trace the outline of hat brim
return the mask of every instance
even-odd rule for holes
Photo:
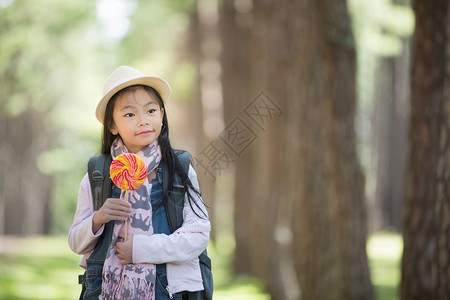
[[[105,115],[106,107],[109,101],[116,93],[125,88],[130,86],[137,85],[143,85],[151,87],[155,89],[160,95],[165,104],[170,94],[170,87],[168,83],[163,79],[158,77],[148,76],[142,76],[144,77],[135,78],[131,80],[126,81],[115,87],[102,97],[96,108],[96,116],[99,121],[103,124]]]

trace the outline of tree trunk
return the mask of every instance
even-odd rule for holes
[[[402,263],[401,299],[447,299],[450,294],[450,275],[449,260],[450,246],[449,240],[450,214],[449,166],[448,159],[450,152],[448,140],[449,134],[450,107],[448,73],[450,65],[448,56],[449,42],[449,14],[450,4],[447,0],[433,1],[417,0],[414,5],[416,16],[416,29],[413,42],[411,86],[411,108],[409,141],[410,145],[409,164],[405,199],[404,224],[404,249]]]
[[[329,3],[310,3],[307,8],[303,7],[304,26],[300,26],[299,36],[303,37],[308,43],[301,43],[297,65],[291,67],[299,73],[296,78],[299,86],[295,94],[289,98],[298,99],[285,111],[292,112],[292,120],[296,112],[300,115],[298,123],[286,126],[290,128],[297,128],[298,135],[304,138],[299,146],[301,162],[297,175],[292,177],[300,179],[298,209],[299,215],[296,227],[297,232],[298,258],[302,290],[305,299],[369,299],[373,297],[365,249],[366,235],[364,185],[364,178],[357,160],[355,143],[354,122],[356,102],[355,95],[355,54],[350,23],[344,1]],[[295,136],[292,132],[288,137]]]
[[[201,47],[206,43],[211,32],[211,27],[216,27],[216,24],[205,24],[200,21],[198,9],[194,9],[190,15],[190,25],[189,48],[198,73],[196,77],[196,82],[199,89],[196,91],[193,102],[191,115],[197,116],[192,118],[194,123],[189,125],[185,124],[190,128],[194,127],[194,132],[198,134],[195,138],[195,154],[192,158],[199,180],[203,199],[207,206],[212,227],[210,239],[215,242],[216,232],[216,224],[215,207],[216,199],[215,195],[216,191],[215,182],[207,172],[198,166],[199,154],[208,142],[208,138],[205,132],[205,116],[208,117],[208,111],[204,104],[206,95],[203,92],[202,85],[205,85],[205,75],[201,70],[205,63],[209,58],[207,53]]]
[[[407,116],[408,110],[407,101],[408,91],[409,87],[407,83],[407,53],[405,42],[403,53],[397,57],[382,57],[378,59],[378,65],[376,73],[375,99],[374,110],[374,137],[377,156],[377,181],[375,199],[375,220],[373,220],[375,231],[388,229],[401,231],[402,204],[404,191],[405,163],[406,144],[407,134]]]
[[[220,26],[221,42],[223,46],[221,57],[222,79],[224,106],[224,118],[225,124],[229,124],[240,114],[252,95],[250,86],[251,82],[249,64],[251,50],[249,46],[251,37],[248,24],[244,24],[248,19],[248,14],[242,14],[236,11],[233,1],[223,1],[220,11]],[[239,160],[236,165],[234,184],[234,232],[236,244],[233,266],[235,274],[251,274],[251,239],[249,238],[252,234],[250,217],[251,215],[251,196],[255,188],[249,185],[249,179],[253,172],[254,168],[253,149],[248,149]]]
[[[236,220],[236,263],[243,262],[244,266],[237,265],[240,271],[249,271],[262,281],[274,299],[373,299],[365,248],[366,236],[364,186],[364,178],[357,160],[354,128],[355,106],[355,54],[351,29],[345,2],[304,1],[272,1],[254,2],[252,7],[241,6],[231,1],[224,1],[221,12],[223,53],[222,64],[225,105],[235,106],[240,103],[249,114],[241,118],[252,127],[257,139],[236,162],[235,216]],[[264,126],[256,126],[250,116],[265,120]],[[258,111],[250,109],[259,102]],[[263,98],[270,107],[261,105]],[[241,116],[241,112],[234,110],[235,115]],[[237,116],[229,113],[231,119]]]
[[[43,117],[40,112],[30,110],[17,117],[3,116],[6,121],[6,136],[2,136],[3,144],[3,150],[2,154],[8,158],[5,162],[3,172],[3,183],[2,197],[5,203],[4,228],[4,234],[24,235],[31,234],[41,234],[50,232],[50,205],[51,193],[53,181],[51,177],[41,173],[37,166],[36,162],[39,154],[47,149],[51,147],[50,142],[45,133],[43,121]]]

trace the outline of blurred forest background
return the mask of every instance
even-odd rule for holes
[[[99,152],[101,127],[93,114],[107,77],[118,65],[131,65],[146,74],[163,76],[171,84],[173,92],[166,106],[173,145],[191,152],[212,221],[211,254],[229,253],[229,258],[224,264],[214,260],[216,288],[222,280],[222,267],[227,269],[231,277],[242,276],[254,279],[262,294],[271,299],[382,299],[371,258],[389,253],[394,242],[400,252],[394,271],[402,275],[382,275],[394,288],[392,299],[448,299],[450,295],[450,209],[449,94],[450,6],[449,1],[365,0],[260,0],[99,0],[95,1],[19,0],[0,0],[0,265],[15,269],[10,255],[19,249],[58,248],[52,238],[32,244],[24,242],[20,237],[52,236],[59,240],[67,234],[76,208],[78,188],[89,158]],[[393,243],[372,244],[370,238],[383,231],[395,237]],[[3,274],[2,281],[12,287],[14,279]],[[237,299],[241,292],[236,291],[223,299]],[[14,292],[9,294],[0,292],[0,296],[10,300]],[[21,257],[21,261],[32,264],[34,259]],[[48,269],[56,266],[44,264],[37,267]]]

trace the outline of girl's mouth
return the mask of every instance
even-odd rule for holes
[[[149,131],[145,131],[139,132],[136,134],[139,136],[145,136],[149,135],[154,131],[147,130]]]

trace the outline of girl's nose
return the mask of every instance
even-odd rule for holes
[[[143,120],[140,122],[140,126],[145,126],[149,125],[149,122],[147,120]]]
[[[144,126],[149,125],[148,117],[147,119],[146,116],[141,116],[139,122],[139,126]]]

